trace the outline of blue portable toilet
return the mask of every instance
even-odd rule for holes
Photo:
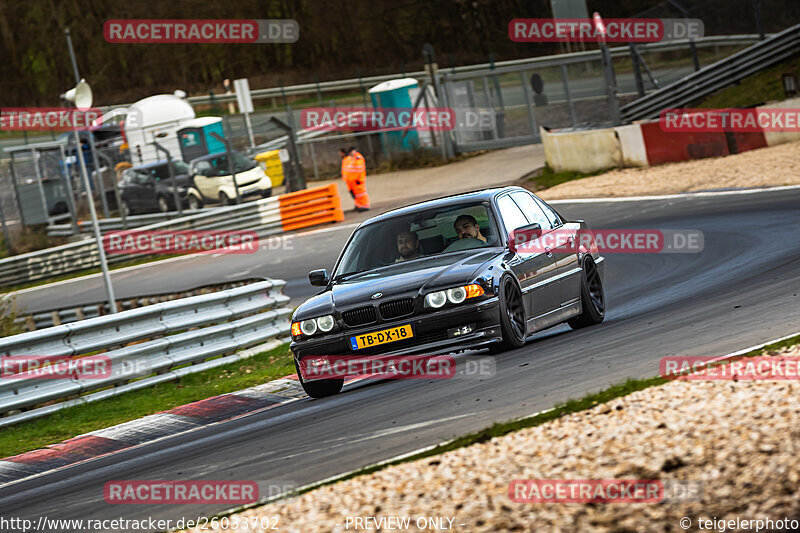
[[[204,117],[194,119],[188,121],[176,132],[180,143],[181,154],[184,161],[189,162],[199,157],[206,155],[225,151],[225,144],[211,134],[212,132],[224,138],[222,118],[218,117]]]
[[[384,108],[404,108],[410,110],[414,103],[411,97],[419,92],[418,82],[412,78],[403,78],[383,82],[369,89],[373,106],[377,109]],[[407,132],[399,131],[382,133],[381,137],[385,147],[395,150],[404,150],[409,151],[419,146],[419,139],[416,129]]]

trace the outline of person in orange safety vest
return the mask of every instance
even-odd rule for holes
[[[356,211],[366,211],[370,209],[370,203],[366,188],[366,165],[364,157],[352,147],[348,149],[340,149],[340,153],[342,160],[341,174],[354,201],[355,205]]]

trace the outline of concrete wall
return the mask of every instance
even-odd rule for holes
[[[731,135],[717,131],[698,131],[664,132],[657,119],[613,128],[577,131],[540,131],[548,165],[556,171],[570,171],[591,172],[616,167],[647,166],[673,162],[728,155],[733,151],[738,152],[800,140],[800,132],[791,131],[777,132],[764,131],[746,132],[735,132]],[[800,109],[800,98],[794,98],[761,106],[756,109]]]
[[[622,161],[622,151],[616,135],[613,129],[604,129],[564,132],[549,132],[541,128],[540,132],[548,165],[557,172],[568,170],[587,172],[619,166]]]

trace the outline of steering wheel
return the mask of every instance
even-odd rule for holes
[[[443,253],[455,251],[459,251],[469,249],[489,246],[487,243],[479,239],[470,237],[455,241],[446,247],[443,251]]]

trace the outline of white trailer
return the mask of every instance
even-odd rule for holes
[[[165,155],[157,150],[153,144],[154,140],[167,149],[173,158],[181,159],[181,152],[177,131],[195,118],[195,113],[189,102],[175,95],[163,94],[145,98],[131,105],[127,110],[124,126],[125,137],[129,147],[131,161],[134,166],[160,161],[166,159]]]

